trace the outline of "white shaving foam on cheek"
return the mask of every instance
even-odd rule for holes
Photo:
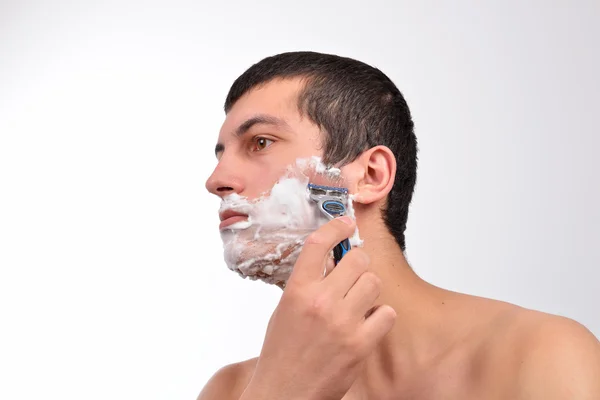
[[[307,236],[329,220],[318,208],[315,202],[310,199],[307,187],[309,180],[306,171],[315,172],[329,180],[339,181],[342,172],[336,168],[326,168],[317,156],[310,159],[299,159],[293,167],[274,185],[269,194],[252,201],[236,194],[226,196],[221,205],[221,211],[231,210],[248,215],[248,219],[234,224],[221,231],[225,260],[228,267],[242,276],[252,279],[260,279],[268,283],[277,284],[285,283],[289,277]],[[350,241],[352,246],[362,245],[357,229]],[[347,205],[347,215],[354,217],[351,196]]]

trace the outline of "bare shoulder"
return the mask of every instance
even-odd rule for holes
[[[572,319],[527,309],[505,302],[471,296],[465,296],[461,305],[464,313],[477,327],[469,338],[472,345],[471,360],[479,386],[483,388],[494,388],[494,393],[502,393],[503,398],[509,398],[519,400],[553,400],[564,399],[593,400],[600,399],[600,342],[586,327]]]
[[[566,362],[565,357],[589,356],[588,360],[600,362],[600,343],[591,331],[578,322],[565,317],[519,308],[514,317],[517,344],[524,359],[533,360],[539,358],[544,359],[551,358]]]
[[[515,314],[514,323],[515,341],[514,346],[517,365],[515,365],[517,388],[517,399],[600,399],[600,342],[585,326],[571,319],[520,308]]]
[[[249,382],[256,366],[257,358],[247,360],[228,365],[221,368],[212,376],[200,393],[197,400],[237,400],[242,394]]]

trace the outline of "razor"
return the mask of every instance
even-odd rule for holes
[[[330,220],[345,215],[347,210],[346,205],[348,201],[348,190],[345,188],[317,185],[308,183],[309,197],[316,202],[320,211]],[[349,239],[345,239],[333,248],[334,259],[334,263],[337,264],[341,259],[351,248]]]

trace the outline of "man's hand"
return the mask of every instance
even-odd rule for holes
[[[281,400],[318,400],[341,399],[354,382],[366,357],[393,326],[397,314],[391,307],[384,305],[374,308],[374,304],[380,293],[381,280],[368,270],[369,259],[363,249],[353,248],[326,277],[323,273],[330,253],[335,245],[353,234],[356,224],[347,216],[329,222],[308,237],[279,303],[270,320],[262,350],[253,376],[241,399]]]

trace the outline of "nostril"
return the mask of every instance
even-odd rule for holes
[[[226,192],[235,190],[231,187],[221,187],[217,188],[217,191],[220,192]]]

